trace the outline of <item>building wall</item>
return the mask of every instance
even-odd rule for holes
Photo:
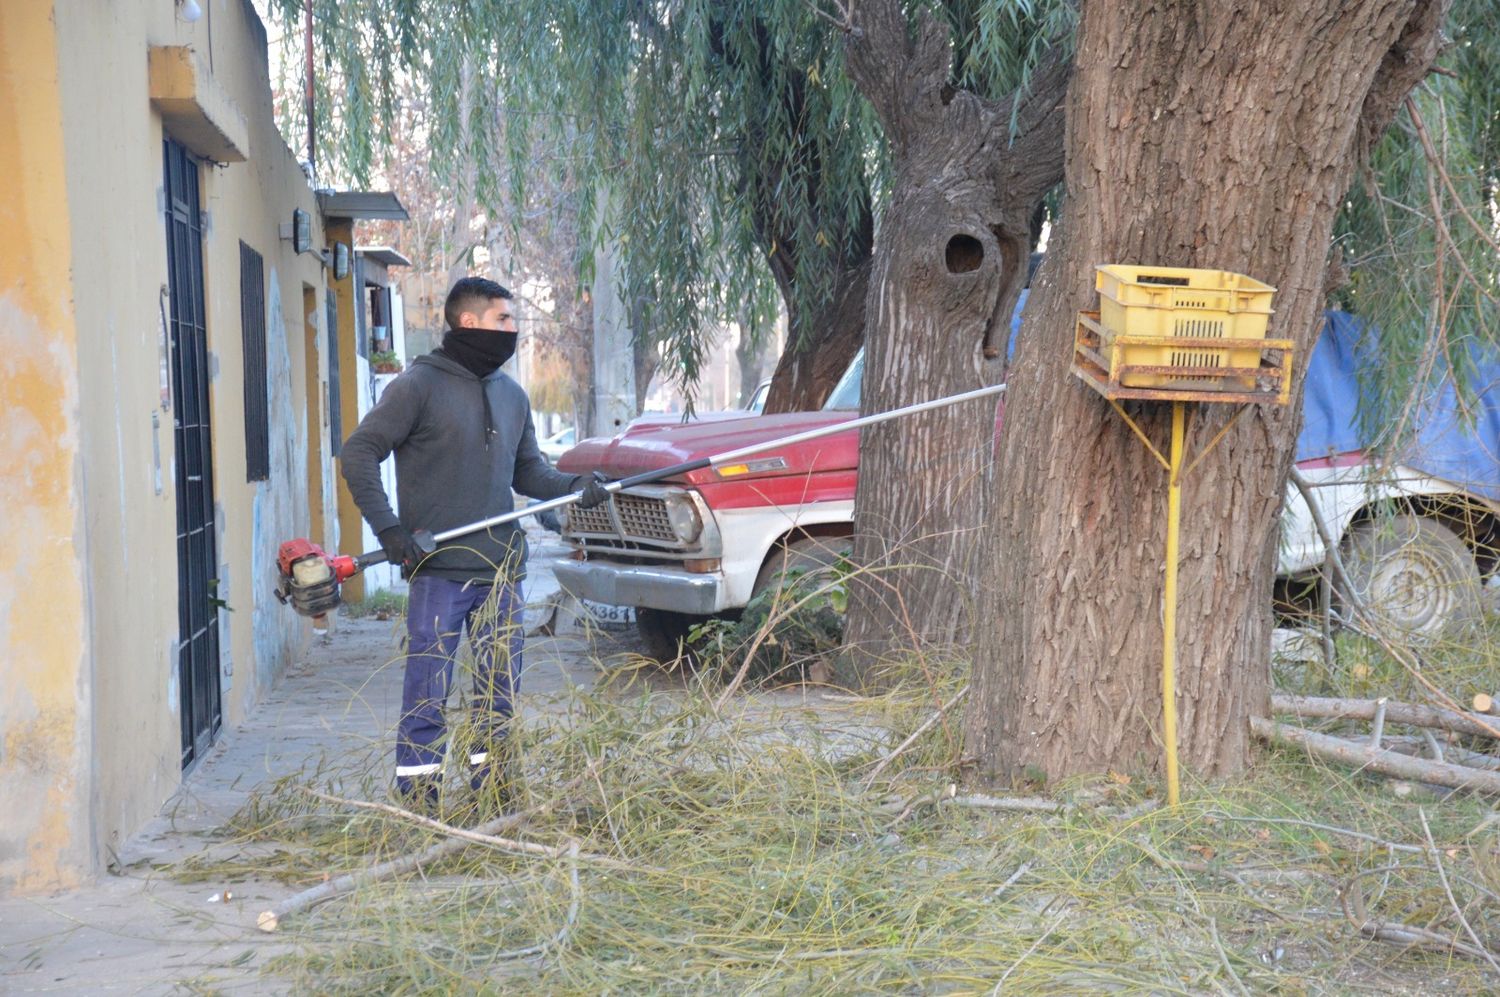
[[[89,863],[89,673],[92,642],[85,628],[86,585],[78,342],[69,265],[73,253],[66,185],[59,74],[50,3],[0,3],[0,171],[9,189],[0,202],[0,224],[8,243],[0,258],[0,395],[6,402],[0,425],[0,505],[9,541],[0,546],[0,877],[0,884],[29,890],[76,883]]]
[[[55,344],[46,351],[6,349],[0,364],[24,360],[40,401],[51,405],[45,452],[49,485],[46,563],[58,573],[73,564],[75,592],[58,576],[58,592],[0,636],[0,670],[7,731],[57,715],[27,771],[75,771],[80,787],[71,800],[33,800],[0,777],[0,888],[56,885],[90,873],[175,790],[181,781],[173,414],[161,397],[164,290],[167,279],[162,162],[163,121],[150,102],[148,55],[151,45],[185,45],[248,126],[247,161],[200,169],[217,539],[218,595],[232,611],[220,611],[222,711],[226,727],[239,721],[304,643],[307,624],[273,600],[276,543],[308,532],[308,433],[307,370],[304,290],[312,288],[318,343],[322,343],[324,271],[316,254],[296,255],[278,231],[298,206],[314,216],[314,247],[324,244],[314,196],[273,123],[263,29],[248,0],[199,0],[205,16],[192,25],[179,20],[172,0],[59,1],[3,5],[5,78],[26,100],[5,98],[0,122],[27,135],[22,162],[4,141],[6,175],[22,177],[25,210],[48,221],[45,241],[0,264],[0,277],[26,290],[6,333]],[[240,278],[241,240],[264,256],[271,453],[270,481],[246,481]],[[47,687],[19,700],[12,696],[18,648],[34,658]],[[17,578],[35,576],[0,553],[0,591],[15,591]],[[13,865],[12,829],[26,842],[27,869]],[[25,753],[6,751],[0,769],[27,766]],[[62,147],[48,155],[47,122]],[[5,488],[35,488],[7,473]],[[46,31],[33,23],[56,8]],[[318,358],[318,377],[327,377],[327,357]],[[15,19],[29,40],[16,40]],[[51,855],[50,873],[36,858]],[[64,531],[64,511],[77,521]]]

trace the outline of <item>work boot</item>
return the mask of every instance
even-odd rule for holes
[[[397,776],[395,794],[397,805],[417,815],[437,819],[440,812],[440,777],[435,775],[425,776]]]

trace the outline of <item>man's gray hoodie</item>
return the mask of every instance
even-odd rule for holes
[[[414,360],[407,371],[388,384],[380,399],[345,442],[340,456],[343,477],[366,520],[377,534],[398,523],[411,530],[425,529],[435,533],[513,511],[513,491],[538,499],[552,499],[579,489],[585,482],[552,469],[537,447],[528,396],[514,380],[498,370],[483,380],[445,355],[429,353]],[[513,522],[449,541],[421,563],[420,573],[461,580],[479,579],[489,583],[503,567],[507,578],[523,578],[526,553],[525,533]],[[395,451],[399,521],[383,488],[379,465]]]

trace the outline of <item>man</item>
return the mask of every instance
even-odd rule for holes
[[[393,381],[342,447],[342,472],[354,499],[391,561],[410,577],[407,652],[396,754],[396,792],[408,805],[431,813],[437,806],[446,729],[443,714],[462,628],[467,630],[475,661],[473,742],[468,751],[470,784],[482,806],[502,805],[508,792],[507,735],[521,673],[523,636],[520,625],[526,542],[519,524],[505,524],[452,540],[425,557],[413,537],[413,530],[442,531],[513,511],[512,491],[543,500],[582,490],[581,507],[592,507],[608,499],[601,475],[575,477],[552,469],[538,449],[525,390],[499,369],[514,353],[518,337],[510,292],[497,282],[469,276],[455,283],[445,302],[446,329],[440,348],[413,361],[409,369]],[[381,482],[379,464],[394,451],[400,518],[392,509]]]

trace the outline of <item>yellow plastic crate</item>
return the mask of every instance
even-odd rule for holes
[[[1127,364],[1184,368],[1183,373],[1139,373],[1127,375],[1122,383],[1132,387],[1189,388],[1213,390],[1249,389],[1254,381],[1234,378],[1205,379],[1195,375],[1191,368],[1255,368],[1260,365],[1261,347],[1247,342],[1265,339],[1275,287],[1231,271],[1124,265],[1098,265],[1095,284],[1100,293],[1100,317],[1107,336],[1102,349],[1107,358],[1113,351],[1115,336],[1175,337],[1223,340],[1248,344],[1237,348],[1215,349],[1130,346],[1122,360]]]

